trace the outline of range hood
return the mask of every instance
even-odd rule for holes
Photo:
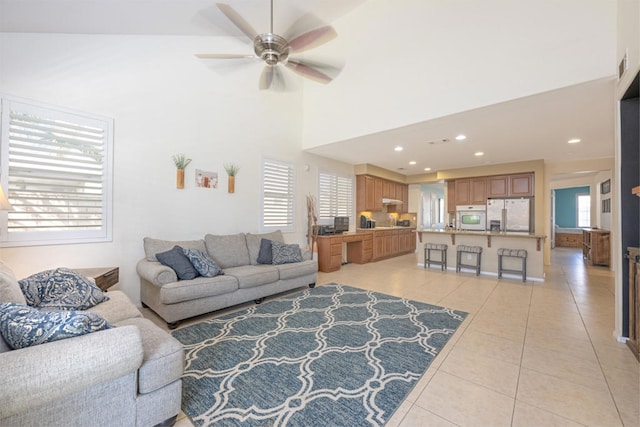
[[[382,204],[385,205],[402,205],[404,201],[400,200],[387,198],[383,198],[382,200]]]

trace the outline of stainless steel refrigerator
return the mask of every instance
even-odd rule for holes
[[[531,198],[516,198],[512,199],[487,199],[487,230],[492,231],[527,232],[531,232],[533,228],[532,225],[532,211],[533,203]]]

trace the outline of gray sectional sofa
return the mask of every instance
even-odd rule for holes
[[[171,425],[180,411],[184,354],[181,344],[170,335],[142,315],[122,291],[108,291],[109,299],[87,310],[103,317],[114,327],[78,336],[13,350],[0,335],[0,426],[140,426]],[[26,305],[25,297],[11,269],[0,261],[0,302]]]
[[[253,300],[259,303],[265,297],[303,286],[315,286],[318,268],[317,261],[310,259],[310,253],[303,253],[303,261],[276,265],[258,263],[262,239],[284,243],[281,230],[266,234],[241,233],[230,235],[214,235],[208,234],[201,240],[179,241],[170,241],[148,238],[144,239],[145,258],[138,262],[137,271],[140,278],[140,295],[142,304],[150,308],[166,321],[170,328],[175,328],[180,320],[207,313]],[[189,280],[179,280],[175,270],[157,261],[156,254],[168,251],[177,245],[185,249],[195,249],[206,252],[222,270],[224,274],[213,277],[199,277]]]

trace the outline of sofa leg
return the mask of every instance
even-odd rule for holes
[[[266,298],[262,297],[264,298],[260,298],[253,301],[257,304],[261,304],[264,300]]]
[[[310,283],[308,286],[310,287],[308,288],[315,288],[316,284],[315,282],[314,283]]]
[[[176,329],[180,322],[178,321],[174,322],[167,322],[167,325],[170,330]]]
[[[174,425],[177,419],[177,414],[172,417],[160,423],[153,427],[170,427]]]

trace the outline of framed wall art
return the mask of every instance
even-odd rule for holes
[[[610,179],[607,180],[601,183],[601,194],[606,194],[610,193],[611,189],[610,187],[611,183],[610,184]]]

